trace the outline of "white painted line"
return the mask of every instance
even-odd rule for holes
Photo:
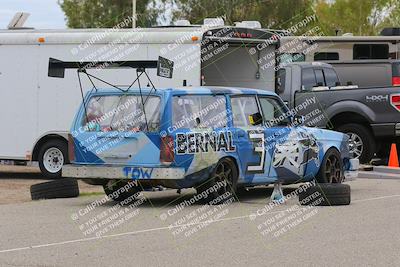
[[[377,200],[391,198],[396,197],[400,197],[400,195],[392,195],[388,196],[385,196],[372,198],[368,199],[352,200],[353,204],[355,201],[356,203],[359,202],[364,202],[368,201]]]
[[[13,252],[40,248],[56,246],[77,243],[103,239],[124,236],[133,235],[143,233],[165,230],[181,227],[210,223],[208,224],[224,221],[238,220],[239,219],[250,218],[251,215],[243,215],[243,216],[224,218],[216,220],[212,220],[194,223],[173,226],[169,226],[156,228],[146,229],[128,232],[116,234],[100,236],[101,237],[94,237],[78,239],[52,243],[35,245],[24,247],[15,248],[3,250],[0,250],[0,253]],[[392,195],[388,196],[377,197],[368,199],[355,200],[351,202],[364,202],[389,198],[400,197],[400,195]],[[269,212],[266,215],[284,212],[288,211],[290,209],[281,210],[277,211]],[[307,209],[306,207],[301,209]]]

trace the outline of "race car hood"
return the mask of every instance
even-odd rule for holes
[[[308,133],[312,134],[316,139],[319,144],[323,146],[325,150],[329,149],[329,147],[336,147],[342,155],[342,157],[349,157],[349,149],[348,145],[349,139],[348,135],[340,132],[330,130],[308,127],[301,127],[302,129]]]

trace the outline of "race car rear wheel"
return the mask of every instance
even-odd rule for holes
[[[238,171],[235,164],[232,159],[228,158],[222,158],[218,163],[214,169],[208,181],[197,188],[200,194],[205,192],[206,197],[205,199],[208,204],[221,204],[230,199],[231,198],[236,198],[237,185],[238,175]]]
[[[141,190],[140,186],[139,186],[132,181],[116,180],[110,180],[110,181],[103,185],[104,192],[105,192],[108,197],[115,201],[121,202],[131,197],[132,201]]]

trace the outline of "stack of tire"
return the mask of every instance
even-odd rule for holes
[[[343,163],[339,152],[335,149],[329,149],[327,152],[321,164],[320,170],[316,177],[316,184],[309,187],[305,186],[303,190],[298,194],[300,205],[326,206],[349,205],[351,201],[351,187],[347,184],[342,184],[343,178]],[[335,171],[335,175],[331,174]]]
[[[65,198],[73,198],[79,196],[79,189],[78,184],[76,179],[65,178],[33,185],[30,188],[31,196],[32,200],[48,199]]]

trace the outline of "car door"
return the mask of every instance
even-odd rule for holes
[[[239,159],[240,169],[242,170],[244,182],[255,184],[268,182],[268,174],[271,161],[266,152],[265,145],[265,128],[263,124],[257,125],[253,125],[250,120],[249,116],[259,113],[261,115],[256,95],[238,95],[236,96],[231,96],[230,99],[232,116],[232,130],[234,134],[234,140],[237,150],[237,154]]]
[[[265,148],[267,153],[267,157],[271,159],[270,168],[268,174],[269,177],[281,178],[287,181],[288,179],[294,181],[304,176],[309,156],[309,137],[302,127],[292,127],[291,123],[292,121],[291,114],[277,97],[271,96],[259,96],[259,101],[265,126]]]
[[[210,167],[217,163],[221,157],[235,151],[232,141],[232,134],[227,130],[226,95],[190,94],[184,95],[176,95],[172,97],[172,124],[170,133],[176,141],[175,164],[180,167],[184,167],[187,174],[197,173]]]

